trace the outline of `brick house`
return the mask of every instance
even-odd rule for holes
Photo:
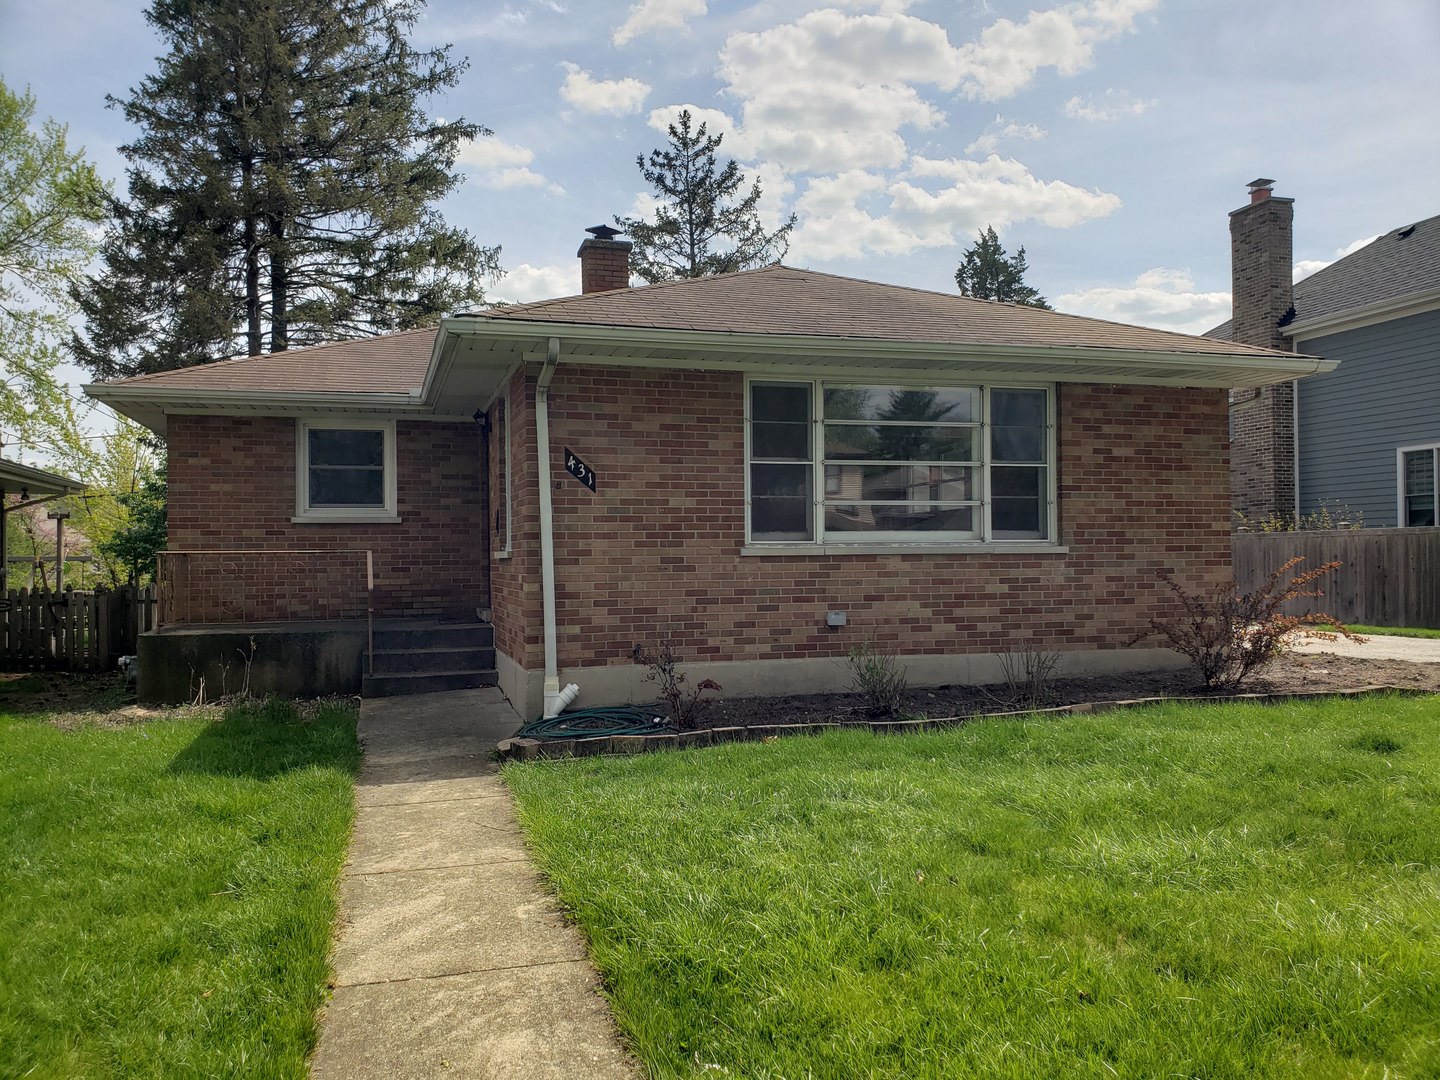
[[[480,680],[496,681],[524,716],[538,715],[573,680],[587,705],[653,698],[632,651],[667,629],[694,677],[715,677],[731,695],[836,688],[848,649],[869,639],[900,651],[915,685],[994,679],[1000,651],[1030,646],[1060,651],[1065,672],[1136,670],[1174,662],[1170,653],[1122,646],[1165,602],[1153,573],[1162,567],[1197,586],[1230,576],[1227,388],[1269,386],[1334,366],[1311,357],[784,267],[628,289],[625,243],[600,236],[581,245],[583,295],[450,317],[429,330],[219,363],[87,388],[94,396],[167,436],[170,483],[169,621],[142,650],[142,694],[178,663],[173,640],[277,626],[312,630],[331,643],[373,614],[383,629],[431,636],[376,639],[372,692],[395,691],[391,665],[417,671],[404,654],[450,649],[432,635],[448,626],[488,635],[467,641],[473,667],[405,684],[420,689]],[[364,633],[325,678],[359,682]]]

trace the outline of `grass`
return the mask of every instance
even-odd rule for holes
[[[26,715],[26,698],[11,687],[0,706],[0,1019],[0,1075],[20,1077],[304,1076],[326,978],[335,891],[353,809],[353,777],[358,761],[353,708],[334,704],[300,713],[283,701],[231,708],[222,713],[117,725],[100,713],[76,726],[68,714],[63,730],[48,713]]]
[[[1440,638],[1440,629],[1414,628],[1400,628],[1352,625],[1347,627],[1354,633],[1364,636],[1393,636],[1417,638]]]
[[[980,720],[949,731],[886,739],[855,731],[642,757],[508,765],[506,772],[535,852],[589,939],[623,1031],[654,1077],[836,1078],[851,1077],[1288,1077],[1295,1078],[1440,1076],[1440,706],[1434,698],[1389,697],[1270,705],[1187,703],[1089,716]]]

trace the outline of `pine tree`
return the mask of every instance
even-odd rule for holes
[[[752,268],[782,258],[797,218],[793,215],[777,230],[766,231],[758,216],[761,187],[757,179],[739,201],[732,201],[747,179],[732,158],[721,168],[714,153],[722,144],[723,134],[709,135],[704,121],[694,128],[692,113],[685,109],[668,127],[669,147],[652,150],[648,157],[636,156],[637,167],[658,198],[654,220],[615,217],[616,225],[632,239],[631,273],[648,283],[726,273]]]
[[[470,121],[431,119],[421,102],[456,83],[466,64],[451,58],[449,47],[417,51],[406,41],[425,0],[153,0],[147,17],[169,50],[124,100],[109,98],[141,132],[123,151],[128,159],[128,200],[111,202],[111,226],[100,249],[104,269],[74,292],[86,319],[88,336],[75,335],[71,351],[101,378],[157,371],[230,357],[410,328],[483,300],[482,283],[498,272],[498,252],[444,222],[435,205],[463,181],[454,166],[462,142],[490,134]]]
[[[979,299],[993,300],[1046,309],[1051,306],[1037,290],[1026,285],[1023,280],[1027,265],[1024,246],[1020,248],[1014,257],[1008,257],[993,227],[988,227],[978,235],[977,242],[965,251],[954,277],[962,295]]]

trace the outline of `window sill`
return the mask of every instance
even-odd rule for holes
[[[291,523],[302,524],[397,524],[401,521],[398,513],[355,513],[330,515],[310,514],[297,514],[291,518]]]
[[[498,551],[493,553],[495,559],[498,561],[508,560],[512,558],[513,554],[512,550],[505,550],[503,551]]]
[[[829,544],[749,544],[741,547],[741,556],[772,556],[899,555],[912,554],[960,556],[978,554],[1069,554],[1069,548],[1055,543],[1036,541],[959,542],[940,544],[869,543]]]

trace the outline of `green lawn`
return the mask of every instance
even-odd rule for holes
[[[19,716],[24,697],[6,693],[0,723],[0,1077],[304,1077],[325,982],[337,880],[353,810],[353,778],[358,761],[353,708],[330,706],[300,714],[287,702],[228,709],[221,718],[160,719],[118,728],[89,723],[62,731],[43,716]]]
[[[883,738],[856,731],[640,757],[507,766],[534,850],[589,937],[623,1030],[654,1076],[774,1078],[925,1077],[1175,1077],[1412,1078],[1440,1076],[1440,700],[1392,697],[1299,704],[1183,704],[1060,719],[991,719],[932,734]]]
[[[1403,628],[1364,626],[1350,626],[1349,629],[1354,633],[1364,636],[1395,636],[1419,638],[1440,638],[1440,630],[1421,628]]]

